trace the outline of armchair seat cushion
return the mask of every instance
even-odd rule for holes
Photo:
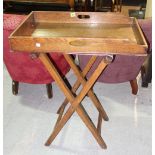
[[[120,83],[128,81],[135,79],[135,78],[138,74],[140,70],[141,66],[145,59],[145,57],[139,57],[129,56],[117,55],[114,59],[113,63],[109,64],[105,69],[103,73],[99,76],[98,81],[98,82],[111,83]],[[80,55],[79,57],[80,63],[80,67],[83,69],[85,67],[91,56]],[[90,70],[87,76],[89,78],[90,76],[95,70],[98,65],[102,59],[102,56],[99,56],[96,61],[95,63]]]
[[[8,30],[9,32],[9,30],[13,31],[23,20],[26,16],[27,15],[19,15],[5,14],[3,17],[3,29]]]

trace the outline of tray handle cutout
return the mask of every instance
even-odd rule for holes
[[[78,18],[81,19],[89,19],[90,17],[90,15],[78,15]]]

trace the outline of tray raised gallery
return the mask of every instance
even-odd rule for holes
[[[110,54],[133,55],[146,55],[148,46],[141,30],[138,23],[136,18],[127,17],[119,13],[88,12],[68,12],[46,11],[32,11],[27,17],[16,29],[9,37],[11,47],[13,51],[26,52],[60,52],[68,54],[92,54],[99,55]]]

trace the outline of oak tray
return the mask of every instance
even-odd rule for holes
[[[146,55],[148,46],[142,32],[136,19],[136,18],[127,17],[119,13],[88,12],[67,12],[45,11],[35,11],[30,13],[27,17],[16,29],[9,37],[11,47],[13,51],[36,52],[60,52],[68,54],[72,53],[75,54],[95,54],[99,55],[108,54],[138,55]]]

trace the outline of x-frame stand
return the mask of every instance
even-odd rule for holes
[[[97,98],[92,89],[92,87],[102,72],[108,64],[112,62],[113,58],[113,56],[111,55],[105,56],[98,66],[95,71],[87,81],[85,77],[88,72],[94,63],[96,59],[96,56],[92,56],[91,58],[82,72],[81,72],[77,66],[74,62],[73,58],[69,55],[65,54],[63,54],[65,58],[74,72],[74,73],[77,77],[77,80],[71,90],[69,89],[67,85],[64,81],[51,61],[46,53],[39,53],[39,58],[42,62],[53,78],[57,84],[63,92],[65,94],[66,98],[58,110],[59,117],[58,118],[56,124],[52,133],[48,139],[45,144],[46,146],[50,145],[67,122],[73,114],[76,111],[82,120],[91,132],[98,143],[101,147],[102,148],[106,149],[107,147],[102,137],[101,136],[101,127],[102,119],[103,119],[108,122],[108,117],[98,98]],[[90,98],[97,109],[99,113],[97,128],[96,128],[94,124],[85,110],[81,103],[82,101],[86,95]],[[78,95],[75,94],[80,85],[84,86]],[[68,103],[69,102],[70,102],[70,106],[64,115],[63,114],[65,108]]]

